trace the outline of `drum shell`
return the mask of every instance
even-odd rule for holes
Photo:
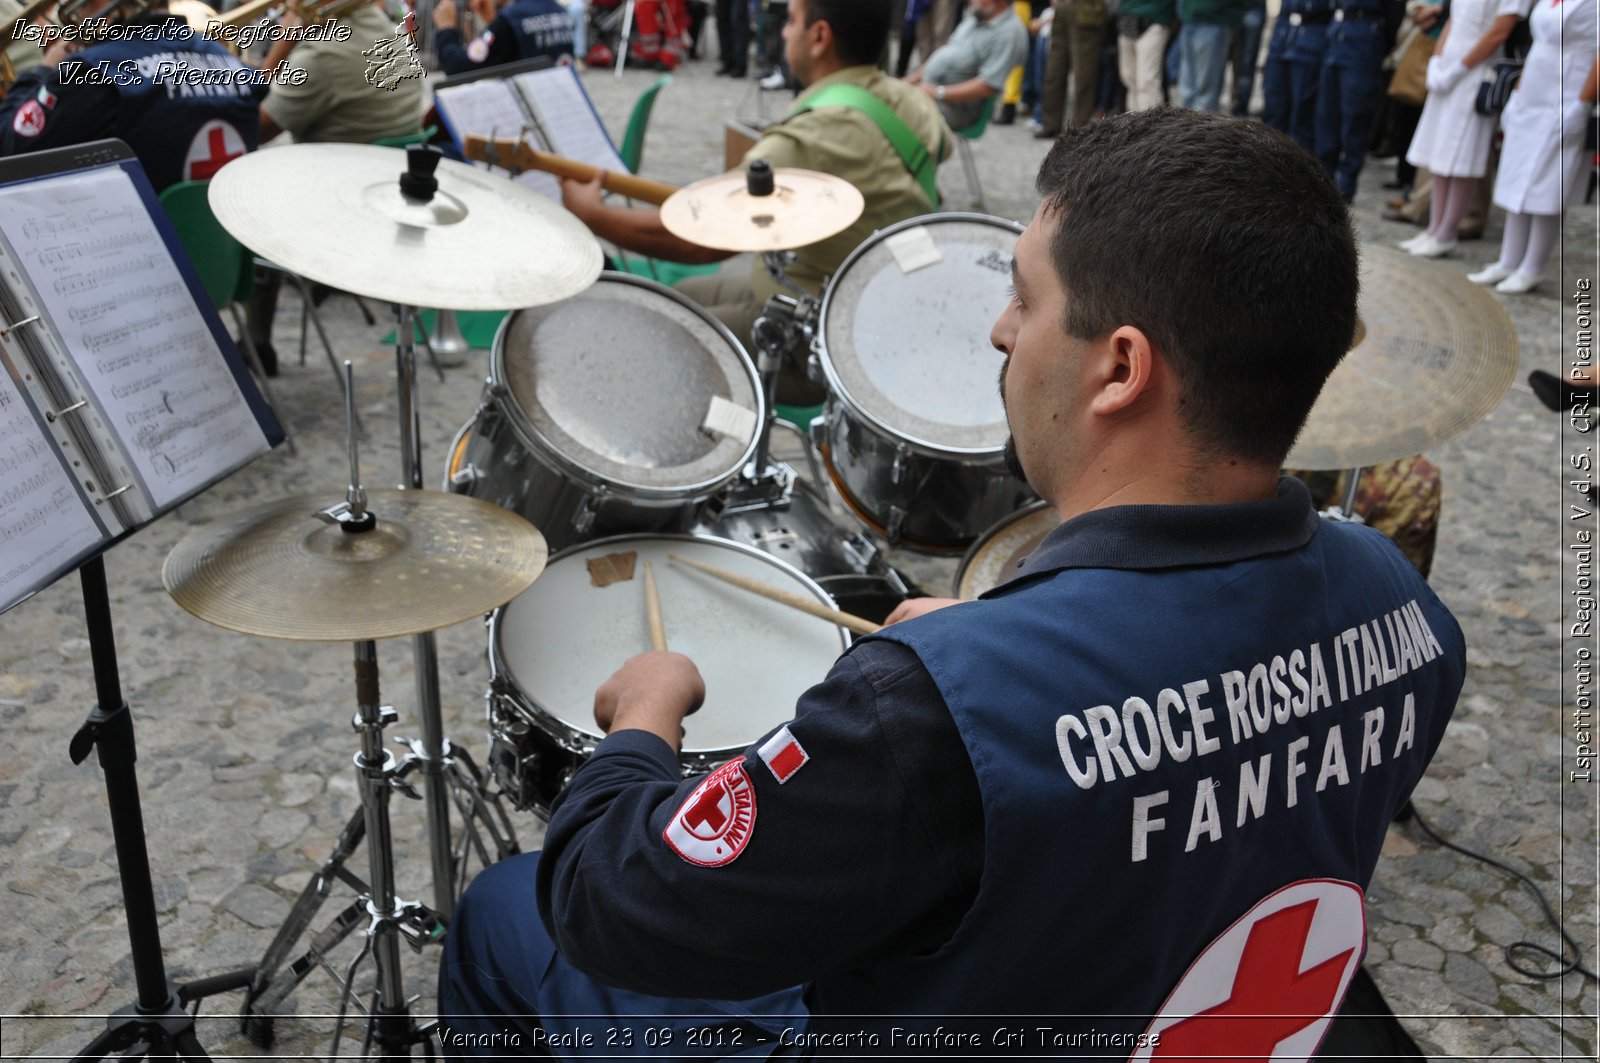
[[[826,463],[842,494],[868,526],[895,543],[938,550],[960,550],[989,527],[1036,497],[1027,485],[1010,474],[999,456],[986,461],[932,455],[865,419],[835,397],[830,397],[824,415],[822,431]]]
[[[660,472],[680,471],[683,479],[650,482],[644,475],[649,466],[612,464],[611,476],[587,463],[595,457],[572,452],[544,434],[523,399],[542,404],[525,390],[538,355],[519,346],[513,335],[529,336],[518,316],[533,314],[529,322],[547,321],[562,308],[593,328],[598,350],[620,351],[620,359],[668,358],[684,350],[652,350],[651,343],[659,335],[674,335],[676,321],[689,320],[695,333],[686,337],[695,353],[727,367],[734,401],[748,404],[755,425],[764,418],[764,397],[755,368],[736,337],[711,315],[671,289],[642,278],[606,272],[589,292],[557,305],[513,312],[502,323],[494,341],[490,376],[477,416],[455,436],[444,487],[517,511],[539,527],[553,551],[595,538],[625,533],[684,532],[692,526],[706,502],[720,493],[749,461],[757,444],[754,433],[715,465],[669,466]],[[549,370],[558,377],[571,362],[560,345],[545,348],[557,363]],[[700,403],[714,395],[694,392],[688,398]]]
[[[476,417],[458,432],[449,451],[453,456],[443,487],[519,513],[540,529],[553,553],[592,538],[635,532],[679,533],[689,531],[715,491],[697,492],[686,498],[657,498],[626,491],[595,477],[577,477],[545,447],[530,445],[526,434],[517,430],[514,411],[507,414],[506,397],[490,384]]]

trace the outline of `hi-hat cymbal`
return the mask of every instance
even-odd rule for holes
[[[1514,328],[1501,306],[1485,289],[1466,280],[1458,268],[1427,262],[1388,248],[1362,248],[1360,315],[1355,343],[1325,385],[1285,465],[1295,469],[1352,469],[1416,455],[1473,427],[1497,405],[1514,378],[1518,364],[1518,342]]]
[[[349,144],[299,144],[249,153],[223,167],[211,181],[208,201],[224,228],[252,251],[304,277],[344,290],[393,303],[464,310],[506,310],[550,303],[581,293],[597,279],[603,261],[599,244],[580,221],[548,198],[499,176],[448,159],[438,162],[438,191],[427,203],[405,197],[399,189],[399,176],[407,169],[407,154],[394,148]]]
[[[775,187],[770,195],[752,195],[745,170],[737,170],[693,183],[673,194],[661,207],[661,222],[674,235],[700,246],[734,252],[761,252],[791,250],[812,244],[846,230],[864,211],[864,196],[846,180],[819,172],[790,168],[772,169]]]
[[[548,552],[542,535],[521,516],[464,495],[430,491],[377,490],[370,493],[368,507],[378,520],[371,532],[348,532],[313,515],[335,501],[324,494],[300,496],[257,507],[190,532],[169,554],[163,568],[163,583],[179,605],[201,619],[244,634],[309,641],[365,641],[431,631],[485,614],[526,590],[544,568]]]

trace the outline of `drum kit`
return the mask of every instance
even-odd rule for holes
[[[395,304],[403,490],[364,491],[357,465],[352,384],[346,369],[351,475],[343,503],[308,495],[260,507],[193,533],[167,558],[165,584],[184,609],[227,629],[267,637],[355,644],[358,810],[249,979],[245,1030],[269,1046],[274,1009],[340,940],[364,927],[366,942],[341,981],[342,1013],[352,997],[356,965],[371,955],[377,976],[366,1039],[386,1056],[403,1057],[431,1031],[411,1018],[399,968],[399,942],[419,948],[440,936],[465,880],[468,851],[484,864],[518,851],[502,802],[543,815],[602,738],[591,716],[594,689],[627,657],[662,642],[694,659],[707,679],[707,703],[686,722],[681,770],[694,775],[733,757],[787,715],[800,693],[823,676],[861,622],[827,611],[835,606],[879,620],[914,587],[888,559],[898,547],[960,564],[956,593],[969,598],[993,586],[1055,526],[1056,518],[1001,462],[1008,433],[986,335],[1008,285],[1016,224],[977,214],[928,215],[880,230],[843,262],[819,299],[786,282],[788,254],[851,225],[862,209],[860,193],[838,178],[760,165],[687,187],[663,205],[663,223],[699,245],[760,254],[785,291],[770,299],[749,344],[671,288],[602,269],[599,245],[569,214],[518,184],[418,149],[299,144],[242,157],[213,179],[210,196],[220,223],[252,250],[311,280]],[[1408,294],[1443,311],[1416,319],[1390,255],[1368,252],[1366,332],[1328,389],[1340,412],[1311,422],[1296,459],[1356,468],[1465,430],[1498,401],[1516,367],[1515,341],[1496,304],[1465,306],[1480,290],[1446,282]],[[441,491],[424,491],[413,319],[419,305],[511,310],[496,336],[480,405],[449,446]],[[488,613],[488,773],[443,736],[434,630]],[[412,778],[423,780],[434,891],[432,906],[398,900],[386,802],[394,789],[417,797]],[[798,346],[828,390],[823,414],[796,435],[808,476],[773,457],[777,366]],[[401,760],[385,749],[383,732],[397,714],[379,703],[375,639],[412,636],[422,737]],[[359,895],[289,963],[335,878]],[[1388,395],[1426,373],[1440,408],[1422,417]],[[1455,312],[1475,325],[1447,349],[1424,331]],[[365,843],[370,882],[344,867]],[[452,843],[451,804],[465,821]],[[798,604],[831,620],[799,620]]]

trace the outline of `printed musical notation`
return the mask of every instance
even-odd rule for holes
[[[101,533],[54,451],[36,429],[34,420],[4,365],[0,363],[0,607],[8,604],[38,582],[37,576],[52,574],[92,549],[99,542]]]
[[[221,467],[235,467],[266,448],[266,439],[129,176],[119,168],[103,168],[52,181],[0,189],[0,223],[96,406],[127,446],[134,466],[158,511],[209,481]]]
[[[435,97],[436,105],[460,144],[470,132],[501,137],[516,138],[522,135],[529,121],[510,84],[502,79],[485,79],[439,90]],[[513,178],[516,182],[558,201],[560,197],[560,183],[553,175],[527,170]],[[487,164],[474,163],[482,168]]]
[[[511,79],[537,119],[553,152],[614,173],[628,173],[573,68],[563,66],[519,74]]]

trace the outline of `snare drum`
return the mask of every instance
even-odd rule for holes
[[[672,553],[723,568],[830,606],[834,603],[813,581],[779,559],[742,544],[699,536],[619,536],[569,549],[553,558],[535,586],[492,614],[490,621],[490,766],[497,783],[516,807],[548,815],[550,805],[602,738],[593,720],[594,692],[626,659],[651,648],[643,585],[643,561],[652,561],[668,647],[693,659],[706,682],[706,703],[686,720],[681,762],[685,776],[706,771],[736,756],[767,731],[790,718],[800,694],[823,678],[849,641],[846,630],[669,560]],[[600,560],[616,575],[621,555],[634,554],[631,576],[599,587],[588,562]]]
[[[913,218],[881,230],[854,251],[828,285],[820,308],[818,355],[829,389],[821,441],[831,476],[857,517],[891,542],[931,550],[959,550],[989,526],[1035,496],[1002,465],[1009,432],[997,382],[1003,359],[987,343],[994,320],[1006,303],[1013,246],[1021,225],[978,214],[946,214]]]
[[[624,532],[689,530],[703,504],[733,479],[753,455],[765,405],[755,367],[733,335],[711,315],[668,287],[624,274],[602,273],[598,282],[580,296],[553,305],[516,311],[507,317],[495,339],[491,374],[480,409],[452,444],[445,487],[519,512],[539,528],[554,551],[595,536]]]
[[[955,576],[954,591],[957,598],[973,599],[1010,578],[1017,571],[1017,563],[1034,551],[1048,534],[1059,525],[1059,516],[1053,507],[1041,500],[1009,516],[983,534],[973,545],[963,559]]]

